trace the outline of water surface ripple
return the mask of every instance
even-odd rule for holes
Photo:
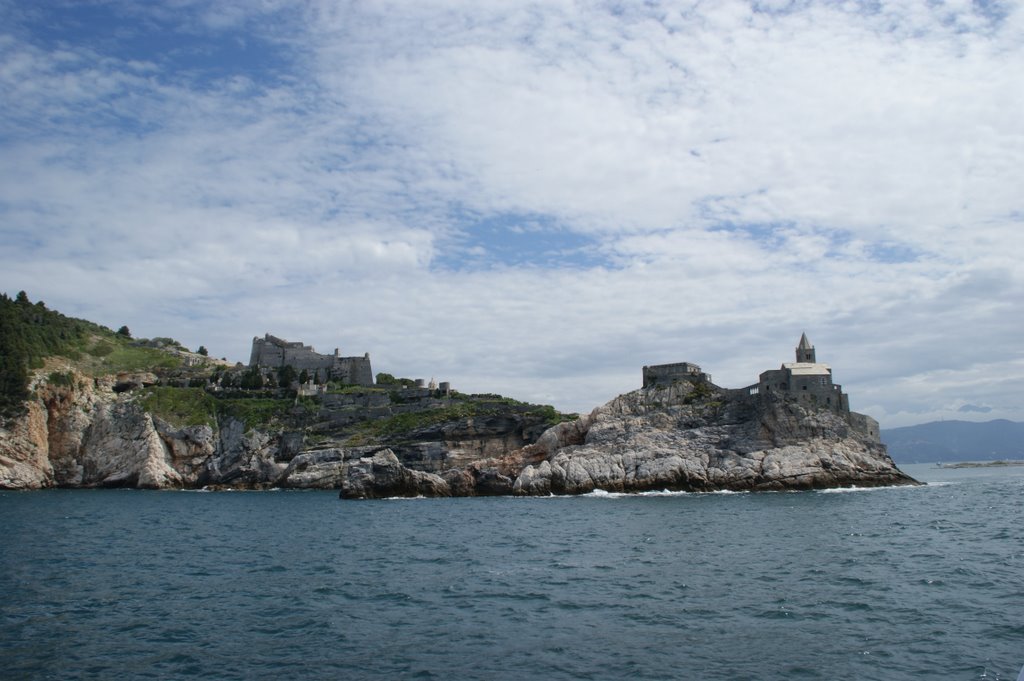
[[[908,466],[908,473],[934,481],[931,486],[836,493],[734,494],[408,500],[341,502],[330,492],[217,493],[110,491],[0,492],[4,537],[0,550],[0,664],[5,678],[45,679],[270,679],[522,679],[1015,679],[1024,661],[1024,469],[944,471]]]

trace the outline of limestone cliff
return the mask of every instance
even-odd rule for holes
[[[237,421],[225,422],[216,436],[211,426],[176,428],[144,411],[136,398],[125,386],[150,384],[156,380],[151,374],[133,374],[93,379],[64,366],[63,379],[58,385],[46,380],[41,373],[31,384],[34,397],[28,404],[25,417],[8,420],[0,431],[0,489],[32,489],[44,487],[114,487],[169,488],[193,487],[203,484],[223,484],[241,477],[258,484],[275,477],[264,470],[279,472],[286,466],[273,464],[273,452],[260,438],[245,434]]]
[[[273,487],[337,489],[361,458],[388,451],[410,479],[462,466],[483,457],[503,457],[534,441],[545,430],[547,414],[527,405],[505,403],[488,398],[443,409],[426,399],[417,413],[415,404],[402,404],[399,415],[384,406],[344,405],[347,420],[353,414],[368,420],[338,423],[337,405],[325,405],[311,412],[285,401],[256,423],[247,423],[245,416],[231,416],[231,409],[200,390],[164,389],[201,406],[204,400],[212,400],[206,424],[179,426],[144,409],[143,388],[157,384],[158,378],[150,373],[119,374],[96,379],[82,374],[69,365],[52,362],[34,377],[24,416],[5,420],[0,427],[0,489],[34,489],[48,487],[109,487],[168,488],[226,487],[255,489]],[[260,399],[242,399],[237,404],[260,404]],[[290,409],[301,414],[293,419],[286,418]],[[316,449],[308,447],[308,439],[317,443]]]
[[[339,489],[342,497],[517,495],[579,494],[599,490],[626,492],[653,490],[777,490],[915,483],[893,465],[878,437],[877,424],[870,418],[779,396],[753,395],[688,380],[645,388],[620,396],[584,417],[543,429],[544,419],[523,406],[454,408],[404,414],[368,423],[358,444],[323,437],[328,409],[307,415],[317,423],[302,430],[272,420],[253,425],[223,409],[213,411],[207,424],[177,426],[144,410],[139,390],[157,380],[151,373],[90,378],[67,366],[55,373],[48,367],[53,382],[40,373],[31,385],[33,397],[23,417],[8,420],[0,431],[0,488],[83,487],[195,488],[200,487]],[[411,429],[395,430],[396,422],[413,422]],[[318,436],[316,449],[307,445],[308,434]]]
[[[477,460],[461,468],[413,477],[390,452],[362,458],[349,464],[340,485],[342,498],[366,498],[414,494],[431,495],[513,494],[520,495],[576,494],[600,490],[622,492],[657,490],[710,491],[716,490],[757,491],[910,484],[917,483],[897,469],[879,441],[877,425],[868,417],[821,408],[781,397],[747,395],[703,383],[683,382],[641,389],[619,397],[582,418],[552,427],[535,442],[506,457]]]

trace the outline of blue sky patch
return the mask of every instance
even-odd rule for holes
[[[566,268],[586,268],[610,264],[600,248],[597,239],[569,230],[550,217],[533,214],[504,213],[485,217],[468,215],[463,218],[459,235],[452,239],[446,251],[442,246],[442,256],[435,260],[435,264],[447,269],[460,270],[486,269],[505,266],[527,266]]]
[[[917,261],[921,255],[919,251],[907,245],[897,242],[888,241],[874,243],[869,249],[869,253],[872,259],[878,262],[893,264],[905,263]]]
[[[37,46],[47,50],[56,50],[69,45],[86,46],[102,57],[155,64],[159,69],[159,78],[173,81],[182,79],[201,87],[226,78],[243,76],[261,84],[274,84],[291,68],[286,50],[243,27],[208,28],[195,16],[182,23],[182,16],[170,16],[147,11],[146,5],[131,6],[127,11],[115,4],[97,4],[77,2],[47,11],[39,8],[23,19]],[[179,8],[176,13],[187,13],[187,9]]]

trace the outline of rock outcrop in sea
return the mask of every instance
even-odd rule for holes
[[[749,396],[705,382],[680,381],[667,386],[653,386],[622,395],[584,417],[551,427],[537,442],[502,458],[481,459],[462,468],[433,473],[411,470],[387,450],[350,462],[341,484],[342,498],[369,498],[418,495],[426,496],[511,494],[518,495],[583,494],[599,489],[611,492],[676,491],[766,491],[917,484],[897,468],[878,439],[877,423],[861,415],[810,406],[784,396]]]

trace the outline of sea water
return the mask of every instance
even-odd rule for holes
[[[926,487],[804,493],[596,495],[571,498],[494,498],[340,501],[333,492],[239,492],[57,491],[0,493],[0,675],[7,679],[277,679],[1016,679],[1024,659],[1024,468],[949,470],[909,465],[906,472],[931,483]]]

